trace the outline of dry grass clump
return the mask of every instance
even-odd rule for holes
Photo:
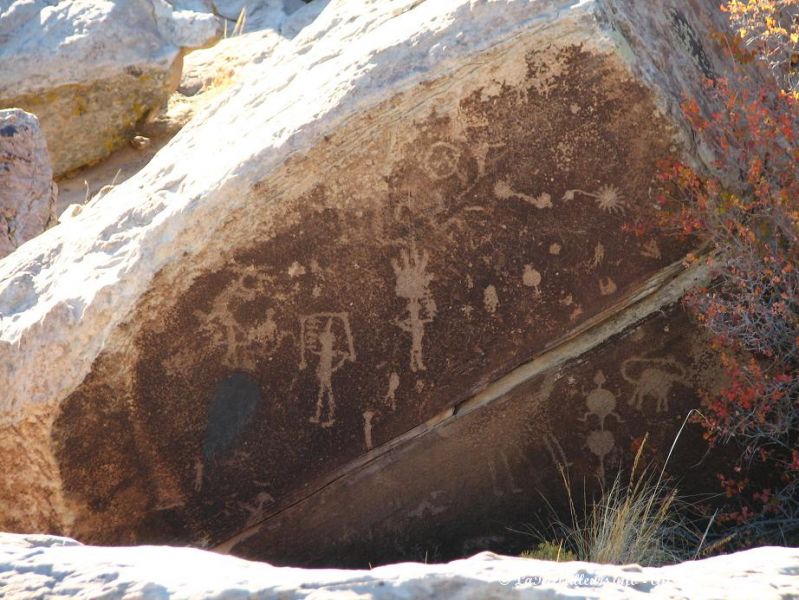
[[[523,556],[548,560],[577,560],[608,564],[628,564],[635,563],[645,566],[659,566],[683,561],[697,557],[705,538],[686,517],[691,512],[688,504],[664,482],[662,470],[656,478],[644,468],[638,470],[644,443],[637,454],[628,480],[620,472],[609,487],[604,490],[598,500],[591,502],[584,496],[579,509],[572,492],[572,487],[565,469],[560,468],[566,490],[570,516],[566,522],[557,516],[549,527],[550,534],[563,541],[554,544],[538,534],[543,541],[535,551],[527,552]]]

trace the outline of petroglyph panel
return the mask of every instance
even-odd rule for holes
[[[659,468],[688,412],[699,404],[697,390],[718,373],[718,365],[707,344],[681,310],[673,308],[615,337],[579,358],[529,380],[483,410],[476,411],[442,425],[435,433],[397,450],[352,476],[346,483],[330,485],[315,496],[266,521],[262,530],[248,531],[232,549],[234,553],[279,562],[320,566],[336,564],[339,556],[347,556],[353,566],[417,558],[418,549],[436,554],[431,559],[444,560],[476,550],[530,548],[529,527],[552,520],[546,504],[566,509],[566,495],[558,468],[566,468],[576,497],[595,494],[619,467],[629,469],[641,440],[648,435],[642,461]],[[685,494],[717,492],[713,471],[724,457],[708,451],[698,426],[689,423],[676,446],[670,465],[676,465],[680,492]],[[673,381],[668,393],[669,413],[658,413],[654,401],[646,401],[643,412],[636,407],[641,381],[620,371],[626,361],[672,367],[680,356],[685,366],[679,383]],[[398,510],[399,503],[407,507],[429,507],[411,512]],[[349,508],[356,501],[359,508],[355,516]],[[358,529],[367,533],[343,535]],[[431,506],[447,507],[435,512]],[[318,506],[327,507],[321,516]]]
[[[682,257],[691,247],[668,236],[638,240],[624,225],[652,214],[658,160],[670,154],[672,136],[647,92],[614,60],[573,47],[530,50],[518,45],[487,58],[456,80],[428,81],[340,127],[307,155],[291,158],[278,176],[254,186],[248,209],[230,217],[220,230],[227,247],[214,255],[180,259],[160,273],[128,324],[97,362],[90,378],[65,402],[53,435],[75,522],[73,534],[95,543],[162,540],[207,545],[219,543],[318,485],[337,470],[470,397],[501,376],[578,331],[591,320],[611,314],[653,274]],[[549,382],[570,410],[557,420],[525,425],[528,443],[542,462],[564,453],[594,478],[617,462],[628,445],[620,427],[675,413],[688,368],[651,355],[645,342],[620,373],[621,363],[592,365],[570,397],[560,382]],[[487,498],[510,498],[530,482],[529,470],[513,450],[494,450],[463,487],[487,485]],[[83,440],[102,438],[110,430],[124,451],[87,455]],[[519,77],[500,81],[494,78],[510,69]],[[462,501],[450,499],[435,506],[455,506]],[[607,381],[594,381],[600,369]]]

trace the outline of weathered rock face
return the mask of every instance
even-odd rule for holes
[[[657,450],[666,446],[711,369],[684,315],[672,313],[637,330],[638,322],[677,300],[689,283],[676,275],[691,244],[663,234],[637,239],[627,225],[654,217],[658,160],[688,149],[672,112],[685,93],[702,94],[705,61],[721,74],[727,66],[712,49],[684,43],[685,31],[708,31],[713,3],[659,3],[644,14],[627,2],[521,1],[437,3],[406,0],[358,7],[333,2],[278,55],[182,132],[140,173],[32,244],[25,258],[0,265],[0,410],[0,454],[14,461],[0,482],[0,526],[60,530],[93,542],[165,541],[223,546],[243,554],[307,562],[328,562],[342,543],[351,550],[385,535],[383,556],[390,559],[396,530],[416,541],[438,528],[456,544],[486,531],[480,515],[516,519],[522,499],[558,482],[554,462],[563,460],[595,482],[623,461],[634,439],[652,431]]]
[[[84,0],[56,3],[38,0],[6,2],[0,15],[0,61],[4,66],[0,74],[0,107],[18,107],[37,115],[47,139],[56,175],[99,160],[128,140],[137,124],[164,103],[179,82],[181,48],[202,46],[218,38],[222,30],[221,20],[209,13],[197,13],[186,10],[175,11],[163,0],[90,1]]]
[[[57,194],[57,186],[53,183],[50,162],[45,140],[35,116],[20,110],[0,110],[0,258],[10,253],[21,244],[42,232],[54,221],[53,209]]]
[[[437,597],[457,599],[487,598],[516,600],[593,598],[624,599],[648,597],[659,599],[706,598],[782,600],[799,594],[799,549],[771,547],[660,568],[643,568],[636,565],[617,566],[575,562],[557,563],[483,553],[468,559],[444,564],[405,563],[361,571],[289,569],[251,562],[193,549],[160,547],[116,548],[83,546],[65,537],[0,535],[0,589],[13,598],[74,597],[191,599],[195,598],[220,599],[240,596],[297,600],[308,598],[393,600]]]

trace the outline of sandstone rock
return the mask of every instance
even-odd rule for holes
[[[82,0],[54,3],[41,0],[19,1],[4,4],[0,13],[0,61],[4,66],[0,74],[0,107],[19,107],[37,115],[47,139],[56,175],[99,160],[130,138],[137,123],[164,103],[179,81],[181,48],[204,46],[221,36],[221,21],[212,14],[175,10],[163,0],[90,1]]]
[[[57,186],[53,183],[52,174],[46,143],[35,116],[18,109],[0,110],[0,258],[4,257],[23,243],[45,230],[54,220],[53,209],[57,194]]]
[[[679,151],[699,159],[681,128],[678,105],[687,94],[709,108],[704,82],[707,72],[730,76],[735,70],[708,32],[722,27],[714,3],[663,1],[641,10],[634,0],[377,1],[354,3],[338,0],[200,114],[136,176],[115,187],[0,265],[0,454],[9,465],[0,476],[0,526],[9,529],[62,531],[94,543],[168,542],[221,547],[242,555],[327,564],[342,546],[356,562],[377,546],[385,560],[433,538],[453,554],[461,544],[509,522],[540,489],[559,484],[555,463],[564,461],[593,484],[630,458],[634,440],[649,431],[662,451],[713,370],[698,336],[681,313],[669,310],[698,273],[682,273],[681,259],[693,244],[664,235],[636,239],[625,225],[654,215],[658,160]],[[696,446],[685,447],[695,464]]]
[[[9,596],[20,600],[45,597],[159,598],[172,600],[202,598],[209,600],[235,597],[296,599],[311,598],[339,599],[368,598],[375,600],[435,598],[462,599],[491,598],[499,600],[600,598],[607,599],[684,599],[775,600],[795,597],[799,592],[799,549],[770,547],[661,568],[642,568],[636,565],[618,566],[576,562],[556,563],[483,553],[447,564],[404,563],[360,571],[279,568],[193,549],[161,547],[116,548],[83,546],[66,537],[1,535],[0,540],[0,588]]]

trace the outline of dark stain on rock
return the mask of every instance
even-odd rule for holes
[[[258,385],[251,377],[242,373],[234,373],[217,385],[209,411],[208,422],[202,446],[203,452],[203,458],[206,464],[212,464],[226,456],[234,446],[240,434],[249,423],[253,413],[261,401],[261,397]]]
[[[12,125],[8,125],[0,128],[0,136],[5,137],[14,137],[17,132],[17,127]]]

